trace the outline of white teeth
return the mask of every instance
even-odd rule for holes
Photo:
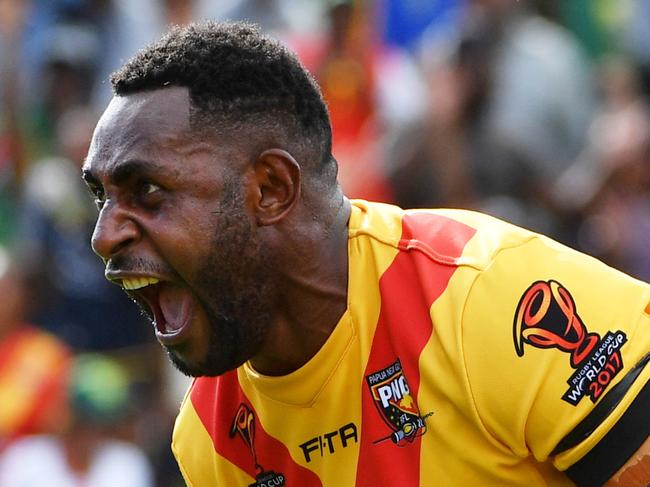
[[[142,288],[152,284],[156,284],[160,281],[156,278],[150,277],[140,277],[138,278],[126,278],[122,280],[122,285],[124,289],[129,290],[134,290]]]

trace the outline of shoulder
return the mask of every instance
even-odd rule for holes
[[[390,205],[354,200],[350,226],[350,238],[369,238],[384,245],[391,246],[401,251],[413,251],[422,253],[440,264],[472,267],[480,271],[486,269],[500,252],[506,249],[519,247],[529,241],[537,239],[559,250],[569,249],[541,235],[479,212],[457,209],[424,209],[406,210]]]
[[[519,247],[529,241],[539,238],[549,240],[543,236],[486,214],[468,210],[452,209],[435,209],[431,210],[410,210],[405,212],[404,220],[405,238],[411,233],[418,244],[428,246],[443,258],[448,258],[446,250],[450,245],[462,241],[466,243],[457,264],[474,267],[478,270],[484,270],[500,252],[506,249]]]

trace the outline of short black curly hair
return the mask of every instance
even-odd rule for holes
[[[218,130],[236,129],[244,144],[254,144],[250,137],[257,138],[262,144],[271,142],[285,144],[303,167],[308,166],[320,173],[335,163],[331,153],[331,128],[328,111],[317,84],[295,56],[277,41],[263,35],[257,25],[241,22],[223,22],[206,21],[172,29],[157,42],[143,49],[110,77],[114,93],[119,96],[171,86],[188,87],[191,103],[191,121],[193,128],[204,129],[207,125]]]

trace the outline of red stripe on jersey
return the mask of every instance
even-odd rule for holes
[[[322,486],[320,479],[311,471],[294,462],[286,446],[265,431],[239,384],[236,371],[231,371],[216,378],[203,377],[195,380],[190,396],[193,406],[210,437],[218,454],[254,478],[261,472],[256,470],[255,455],[258,464],[266,471],[271,471],[284,476],[286,485]],[[242,404],[254,413],[254,426],[250,429],[254,453],[239,433],[230,434],[232,426]]]
[[[417,400],[420,378],[418,362],[422,351],[433,331],[429,310],[434,301],[442,294],[456,268],[455,263],[469,239],[474,235],[475,229],[445,217],[424,213],[404,216],[400,252],[380,279],[381,309],[365,373],[362,394],[362,427],[357,475],[357,485],[372,485],[372,479],[393,478],[401,486],[418,486],[420,476],[420,439],[416,438],[401,448],[390,440],[375,442],[389,436],[393,431],[373,398],[365,377],[386,368],[399,359],[413,400]],[[421,417],[432,411],[419,411]]]

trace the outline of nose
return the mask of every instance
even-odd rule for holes
[[[109,200],[100,211],[91,240],[91,244],[93,251],[103,259],[107,260],[119,253],[129,246],[139,238],[140,232],[137,225],[126,211],[122,210],[118,205],[114,204]]]

